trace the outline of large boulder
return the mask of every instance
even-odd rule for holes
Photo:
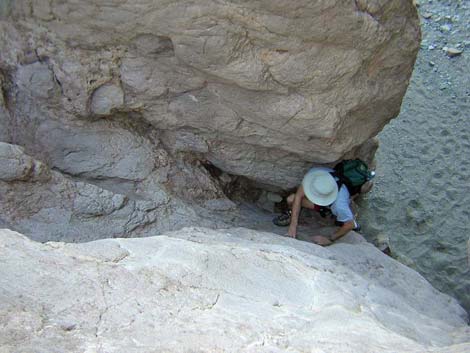
[[[345,242],[326,248],[269,234],[242,229],[215,231],[199,228],[187,228],[178,232],[142,239],[117,239],[78,244],[53,243],[39,244],[9,230],[0,230],[0,352],[22,353],[45,352],[252,352],[420,352],[453,353],[470,351],[470,333],[465,312],[453,299],[437,291],[420,275],[383,254],[368,243],[349,244]]]
[[[0,26],[4,33],[0,39],[0,73],[4,71],[13,83],[6,95],[8,108],[15,113],[15,124],[25,127],[14,133],[12,142],[35,149],[33,132],[48,119],[56,119],[66,127],[71,120],[126,117],[142,127],[152,126],[167,143],[166,148],[197,153],[228,173],[245,176],[264,184],[286,188],[296,185],[307,168],[313,163],[332,163],[346,156],[358,155],[361,146],[378,133],[387,122],[398,114],[418,49],[420,36],[417,12],[411,0],[310,1],[302,0],[281,2],[268,0],[223,2],[210,0],[197,1],[165,1],[143,0],[138,3],[115,0],[68,2],[22,0],[3,2],[0,8]],[[364,152],[364,158],[372,158],[373,149]],[[98,144],[93,137],[82,143]],[[68,139],[70,134],[65,127],[63,139]],[[73,166],[56,165],[69,171]],[[192,143],[187,143],[186,136],[193,136]],[[116,154],[128,152],[118,147]],[[94,148],[86,150],[92,156]]]
[[[328,164],[341,158],[359,156],[371,162],[377,145],[372,138],[399,110],[417,52],[420,34],[416,10],[410,0],[312,1],[184,1],[142,0],[137,3],[118,0],[53,1],[21,0],[1,2],[0,14],[0,140],[12,145],[4,149],[0,186],[0,221],[38,240],[88,240],[106,237],[148,235],[186,225],[224,226],[240,221],[248,227],[260,221],[238,210],[226,196],[238,192],[242,199],[254,200],[257,196],[297,186],[304,173],[313,163]],[[42,167],[37,176],[35,165]]]

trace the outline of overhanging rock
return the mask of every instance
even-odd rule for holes
[[[399,111],[417,53],[420,36],[417,12],[411,0],[297,1],[185,1],[98,1],[62,2],[33,0],[8,2],[1,11],[3,37],[0,41],[0,68],[13,74],[17,90],[16,105],[9,104],[17,116],[29,116],[23,125],[42,125],[45,119],[59,118],[65,128],[71,119],[112,118],[117,114],[136,114],[158,131],[169,143],[169,149],[179,145],[198,153],[227,172],[248,177],[262,183],[283,187],[293,187],[312,163],[332,163],[346,155],[357,154],[357,149],[381,130]],[[11,142],[25,146],[34,143],[29,127],[25,133],[17,132]],[[184,144],[188,135],[194,136],[196,144]],[[30,103],[31,98],[40,103],[39,108]],[[371,157],[372,151],[366,151],[365,157]]]

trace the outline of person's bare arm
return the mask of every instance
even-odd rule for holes
[[[330,237],[331,241],[335,241],[340,238],[347,234],[347,233],[355,228],[355,224],[354,220],[350,220],[352,221],[346,222],[340,227],[338,229],[334,234]]]
[[[304,191],[302,186],[299,186],[299,187],[296,192],[292,206],[291,222],[288,231],[288,235],[291,237],[296,238],[298,221],[299,216],[300,212],[302,199],[305,196]]]
[[[331,237],[320,236],[316,236],[312,237],[312,241],[319,245],[326,246],[330,245],[336,240],[347,234],[347,233],[355,228],[355,223],[354,221],[350,221],[345,223],[340,227],[337,230]]]

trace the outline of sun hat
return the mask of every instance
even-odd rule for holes
[[[323,168],[312,168],[305,176],[302,182],[303,189],[306,196],[310,201],[317,205],[322,206],[327,206],[331,204],[336,200],[338,192],[338,187],[336,182],[333,176],[329,172],[329,171]]]

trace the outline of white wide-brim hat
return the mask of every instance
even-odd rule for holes
[[[306,196],[310,201],[317,205],[322,206],[327,206],[332,204],[336,200],[338,193],[338,187],[336,182],[333,176],[329,172],[329,171],[322,168],[312,168],[305,176],[302,182],[303,189]]]

